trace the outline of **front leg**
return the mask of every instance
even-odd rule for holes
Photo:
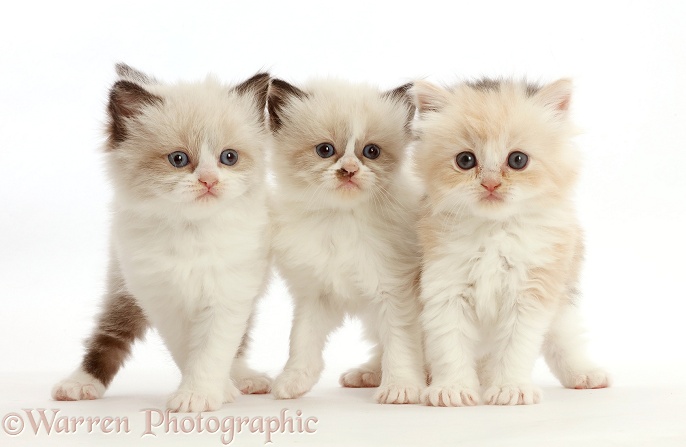
[[[494,405],[518,405],[539,403],[541,399],[541,391],[531,383],[531,375],[536,360],[540,352],[545,334],[550,324],[552,313],[549,307],[551,303],[544,303],[536,296],[527,293],[519,299],[509,314],[503,315],[500,320],[493,339],[492,351],[484,361],[482,373],[482,381],[486,389],[484,399],[486,403]]]
[[[377,312],[376,319],[376,325],[382,349],[381,376],[381,382],[375,396],[376,402],[390,404],[409,404],[419,402],[420,391],[426,386],[422,349],[421,330],[419,324],[419,305],[418,298],[412,289],[393,293],[382,293],[378,305],[371,308]]]
[[[425,335],[425,352],[432,384],[422,393],[421,399],[426,405],[437,406],[470,406],[477,405],[479,401],[479,381],[476,373],[474,348],[478,340],[478,335],[475,323],[476,319],[473,308],[469,303],[468,287],[461,287],[463,293],[451,293],[451,287],[436,281],[424,281],[422,294],[424,303],[421,320]]]
[[[226,374],[230,367],[246,328],[251,308],[251,300],[237,300],[229,303],[217,302],[200,310],[190,320],[188,326],[188,352],[182,372],[182,380],[178,389],[170,398],[167,405],[170,410],[177,412],[196,412],[217,410],[223,402],[232,402],[240,392],[231,381],[225,381]]]
[[[323,350],[329,333],[341,324],[343,315],[340,310],[332,307],[318,292],[309,292],[303,287],[300,292],[294,296],[295,303],[293,323],[290,338],[290,349],[289,358],[282,373],[273,381],[272,392],[277,399],[288,399],[297,398],[308,392],[318,380],[324,367]]]
[[[271,379],[265,374],[255,371],[247,365],[246,354],[250,344],[254,313],[254,311],[249,318],[246,331],[241,340],[241,342],[232,365],[228,380],[235,384],[243,394],[265,394],[271,392]]]

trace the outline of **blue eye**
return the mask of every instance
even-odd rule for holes
[[[322,158],[328,158],[332,156],[336,153],[335,149],[333,145],[329,143],[322,143],[316,146],[316,153]]]
[[[475,155],[471,152],[466,151],[459,153],[456,157],[456,163],[458,167],[464,170],[470,170],[476,166],[477,162]]]
[[[173,166],[177,168],[181,168],[189,164],[189,158],[187,154],[181,151],[175,151],[168,155],[168,160]]]
[[[232,166],[236,164],[238,160],[238,152],[232,149],[228,149],[223,151],[220,155],[220,162],[228,166]]]
[[[515,151],[510,153],[508,157],[508,165],[513,169],[518,170],[522,170],[527,166],[528,162],[528,156],[524,153],[519,151]]]
[[[373,144],[369,144],[364,147],[362,152],[365,157],[369,159],[375,159],[379,157],[380,153],[380,148],[377,146]]]

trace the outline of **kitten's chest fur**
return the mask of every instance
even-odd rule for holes
[[[264,276],[262,272],[266,269],[266,211],[255,210],[246,213],[220,212],[210,218],[194,221],[185,221],[181,219],[163,219],[151,216],[132,216],[126,213],[118,213],[114,220],[112,242],[114,250],[128,288],[143,305],[173,305],[189,309],[202,307],[214,300],[234,299],[234,290],[243,287],[250,289],[258,288]]]
[[[520,293],[527,283],[530,269],[551,263],[550,249],[554,243],[554,234],[544,227],[533,225],[529,222],[521,222],[514,220],[502,222],[475,221],[460,225],[453,233],[450,248],[457,258],[455,274],[464,291],[464,297],[473,308],[479,321],[485,324],[495,322],[508,310],[512,308]]]
[[[309,272],[308,276],[316,278],[326,293],[336,300],[342,300],[352,306],[366,302],[382,293],[394,281],[386,265],[400,255],[380,229],[379,223],[365,213],[348,210],[319,213],[281,215],[275,236],[275,249],[281,262],[301,270]]]

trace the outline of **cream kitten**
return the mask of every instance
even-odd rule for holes
[[[133,341],[143,336],[149,325],[158,330],[183,374],[179,388],[169,399],[168,406],[172,411],[191,412],[217,410],[223,402],[232,402],[239,392],[231,378],[246,392],[269,392],[269,380],[248,368],[243,357],[247,336],[247,327],[254,301],[265,286],[268,264],[268,217],[265,186],[265,148],[268,142],[264,114],[269,75],[263,72],[230,90],[211,77],[203,82],[166,85],[121,63],[116,67],[120,78],[111,89],[108,108],[109,120],[106,163],[114,188],[113,219],[108,287],[102,311],[80,367],[52,390],[55,400],[99,399],[128,355]]]
[[[353,387],[379,387],[375,397],[381,403],[418,403],[420,390],[425,386],[418,315],[417,279],[419,263],[415,226],[417,197],[407,175],[401,169],[407,158],[407,147],[411,140],[409,124],[415,112],[405,94],[409,84],[384,94],[369,86],[329,80],[312,82],[300,89],[280,80],[273,80],[269,89],[268,109],[275,142],[274,165],[276,187],[272,199],[273,251],[277,265],[293,296],[295,305],[289,359],[283,372],[274,380],[273,393],[277,398],[296,398],[309,391],[318,380],[324,366],[322,353],[327,337],[342,321],[346,314],[358,315],[365,325],[367,336],[378,345],[369,363],[341,375],[341,385]]]
[[[484,388],[483,400],[489,404],[511,405],[539,403],[542,392],[531,383],[531,371],[541,349],[553,373],[568,388],[601,388],[609,385],[608,376],[587,359],[576,306],[578,277],[583,253],[582,235],[571,199],[580,161],[571,141],[575,131],[568,114],[572,83],[564,79],[543,87],[518,82],[485,80],[445,90],[426,82],[417,82],[411,92],[421,115],[415,129],[420,138],[416,167],[427,188],[426,212],[420,223],[420,237],[424,254],[421,285],[426,354],[433,382],[422,394],[422,402],[436,406],[474,405],[480,401],[480,385]]]

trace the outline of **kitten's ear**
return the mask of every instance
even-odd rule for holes
[[[149,92],[141,86],[133,82],[125,80],[120,80],[115,83],[110,91],[108,109],[110,119],[109,128],[109,138],[112,145],[125,140],[127,136],[127,121],[141,113],[144,107],[148,105],[160,104],[163,102],[162,98]]]
[[[448,102],[448,91],[432,83],[425,81],[416,81],[411,88],[409,93],[413,99],[414,103],[421,114],[428,112],[433,112],[438,111],[444,107]]]
[[[232,90],[241,95],[249,95],[253,98],[256,108],[264,121],[264,110],[266,105],[268,88],[269,88],[270,77],[269,73],[263,72],[262,73],[258,73],[242,83],[234,87]]]
[[[543,87],[537,92],[535,96],[544,106],[552,108],[559,116],[566,116],[570,105],[573,85],[571,79],[561,79]]]
[[[292,100],[296,98],[303,98],[308,96],[305,92],[290,84],[279,79],[272,79],[269,87],[267,105],[271,130],[275,131],[279,130],[283,122],[283,112],[286,105]]]
[[[124,63],[120,63],[115,64],[115,69],[118,76],[120,80],[126,80],[141,84],[158,84],[159,82],[157,79],[142,72]]]
[[[408,127],[414,117],[416,108],[414,103],[408,92],[414,85],[411,83],[407,83],[396,88],[392,90],[386,92],[381,96],[387,97],[401,103],[406,105],[408,110],[407,120],[406,125]]]

